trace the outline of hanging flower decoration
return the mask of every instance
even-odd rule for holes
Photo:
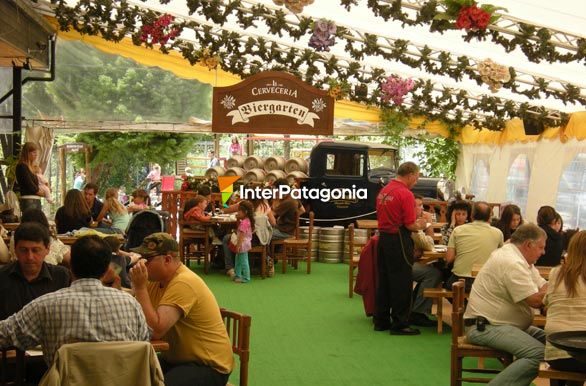
[[[283,6],[283,5],[290,11],[294,13],[301,13],[304,7],[314,2],[314,0],[273,0],[273,1],[276,5]]]
[[[167,14],[163,14],[153,22],[148,24],[144,24],[141,28],[140,38],[142,42],[153,44],[159,44],[163,45],[179,36],[181,29],[177,27],[170,26],[174,20],[174,16]]]
[[[188,176],[184,174],[180,177],[182,178],[181,191],[196,191],[197,188],[200,182],[200,178],[196,178],[193,176]]]
[[[332,21],[321,19],[313,23],[313,33],[309,40],[309,46],[313,48],[317,51],[330,51],[329,47],[333,46],[335,43],[335,36],[337,29],[336,24]]]
[[[217,54],[212,54],[211,50],[207,47],[198,51],[197,55],[199,58],[199,64],[206,67],[210,70],[216,69],[222,58]]]
[[[477,68],[480,75],[482,81],[488,85],[490,89],[493,93],[497,92],[502,86],[503,83],[508,83],[511,79],[509,69],[505,66],[494,62],[490,59],[485,59],[477,64]]]
[[[434,20],[442,20],[455,21],[453,26],[458,29],[462,29],[469,31],[485,30],[489,24],[493,23],[499,19],[500,15],[496,14],[495,11],[500,10],[506,10],[505,8],[496,6],[489,4],[478,5],[474,0],[442,0],[442,3],[445,7],[446,11],[438,14],[434,16]]]
[[[340,100],[346,97],[349,93],[351,88],[349,83],[344,80],[340,81],[333,79],[326,81],[329,86],[328,92],[329,96],[330,96],[336,100]]]
[[[381,85],[381,98],[384,103],[391,101],[396,105],[401,105],[403,102],[404,96],[413,89],[414,85],[414,81],[411,79],[404,79],[400,77],[395,75],[390,75]]]

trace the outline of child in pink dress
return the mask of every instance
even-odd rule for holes
[[[254,209],[252,203],[245,200],[238,203],[238,211],[236,216],[239,220],[237,231],[237,242],[235,250],[235,274],[234,281],[237,283],[246,283],[250,281],[250,270],[248,258],[248,252],[251,248],[252,234],[254,227]]]

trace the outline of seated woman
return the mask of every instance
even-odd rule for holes
[[[21,223],[30,222],[35,222],[46,228],[51,236],[49,248],[49,253],[45,256],[44,261],[49,264],[69,266],[70,256],[70,247],[61,242],[51,230],[47,218],[41,209],[29,208],[22,214]],[[14,262],[16,259],[15,248],[13,235],[10,240],[10,253]]]
[[[500,229],[503,234],[505,243],[511,236],[518,227],[519,225],[523,224],[523,220],[520,209],[517,205],[511,204],[506,206],[502,212],[500,219],[491,225],[499,229]]]
[[[580,231],[571,239],[564,264],[552,269],[549,278],[549,284],[544,303],[547,308],[547,317],[545,331],[547,335],[557,332],[568,331],[582,331],[586,330],[586,280],[586,231]],[[566,351],[556,348],[548,341],[545,348],[545,359],[555,370],[578,372],[586,372],[586,363],[576,360]],[[576,383],[567,382],[566,385],[582,385],[582,382]]]
[[[564,247],[564,243],[562,231],[562,221],[560,216],[552,206],[542,206],[539,210],[537,216],[537,224],[545,231],[547,236],[545,248],[545,252],[538,260],[535,264],[539,266],[556,266],[560,264]]]
[[[455,227],[459,226],[471,221],[471,207],[468,201],[460,200],[459,201],[455,201],[448,207],[447,214],[447,218],[450,219],[450,222],[441,227],[442,242],[443,245],[448,245],[449,239],[452,232]]]
[[[118,188],[109,188],[106,192],[104,205],[96,220],[99,224],[105,217],[108,213],[111,220],[111,228],[119,233],[124,234],[130,220],[130,215],[126,209],[118,200]]]
[[[66,194],[63,206],[58,209],[55,216],[55,220],[58,234],[62,234],[83,228],[84,227],[89,227],[92,221],[90,208],[88,206],[83,193],[76,189],[71,189]]]
[[[149,209],[150,205],[150,198],[145,190],[141,189],[136,189],[132,194],[132,203],[126,208],[129,213],[139,212],[140,211]]]

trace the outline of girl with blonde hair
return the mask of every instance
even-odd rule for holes
[[[111,221],[111,228],[123,234],[125,232],[130,220],[130,216],[127,210],[118,200],[118,188],[109,188],[106,192],[104,205],[96,221],[99,223],[105,218],[106,214],[109,214]]]
[[[549,285],[545,300],[545,304],[548,310],[545,331],[547,335],[557,332],[568,331],[582,331],[586,330],[586,289],[586,231],[580,231],[570,241],[564,264],[553,268],[549,277]],[[547,341],[545,351],[545,360],[556,370],[586,373],[586,364],[575,359],[566,351],[556,348]],[[567,383],[567,385],[580,384],[581,383]]]

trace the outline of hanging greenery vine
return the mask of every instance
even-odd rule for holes
[[[379,85],[386,79],[385,69],[374,68],[368,73],[361,71],[362,65],[358,62],[341,63],[333,56],[325,56],[311,49],[300,50],[293,48],[284,50],[276,43],[260,37],[243,37],[236,33],[223,30],[219,35],[208,26],[202,26],[193,21],[175,19],[173,24],[164,26],[177,32],[189,28],[193,30],[197,47],[191,42],[176,37],[156,46],[164,53],[177,49],[192,64],[205,61],[212,52],[222,69],[244,78],[264,70],[279,70],[288,71],[302,78],[308,83],[318,87],[337,82],[375,85],[375,91],[369,94],[357,93],[355,89],[348,89],[348,97],[355,101],[384,106],[380,99]],[[470,99],[466,91],[446,88],[438,92],[431,81],[416,80],[408,101],[411,105],[398,107],[399,111],[440,120],[455,126],[470,124],[495,130],[501,130],[506,120],[532,112],[536,119],[543,121],[546,126],[553,126],[567,122],[568,116],[563,113],[560,121],[550,118],[547,109],[503,100],[497,97],[485,95],[479,100]],[[163,14],[122,3],[114,7],[110,0],[81,0],[72,8],[62,0],[51,0],[58,4],[55,11],[61,30],[73,28],[82,34],[101,35],[105,40],[120,41],[125,35],[131,35],[134,44],[154,48],[152,41],[142,39],[141,26],[156,23]],[[234,1],[224,6],[219,1],[205,2],[198,0],[187,0],[191,12],[200,9],[204,16],[215,23],[222,25],[230,15],[235,14],[243,26],[250,26],[256,20],[270,11],[262,5],[253,6],[253,16],[241,10],[239,1]],[[274,11],[273,17],[264,19],[273,34],[281,35],[285,24],[283,11]],[[302,18],[297,29],[290,29],[290,35],[297,38],[312,31],[310,19]],[[470,64],[466,57],[460,57],[454,75],[460,78]],[[369,55],[377,49],[367,41],[366,45],[360,51],[354,51],[355,56]],[[434,74],[435,65],[424,56],[416,62]],[[407,41],[397,41],[396,54],[402,57],[406,50]],[[344,28],[337,27],[336,36],[343,34]],[[579,88],[572,95],[579,94]]]
[[[492,42],[501,46],[509,53],[519,47],[529,61],[538,63],[544,61],[552,63],[559,61],[565,63],[586,61],[586,39],[581,38],[577,40],[577,52],[560,53],[551,42],[552,33],[546,27],[540,27],[520,22],[519,34],[509,38],[499,31],[488,29],[471,30],[466,32],[463,37],[466,42],[476,39],[482,41],[490,37]],[[429,31],[442,33],[455,28],[449,21],[433,19],[442,11],[438,9],[438,2],[434,0],[428,1],[411,17],[403,11],[400,0],[395,0],[389,4],[374,0],[368,0],[367,4],[375,16],[382,17],[385,21],[392,20],[399,21],[404,25],[414,26],[423,25],[429,25]],[[349,11],[358,4],[357,0],[340,0],[341,5]]]

